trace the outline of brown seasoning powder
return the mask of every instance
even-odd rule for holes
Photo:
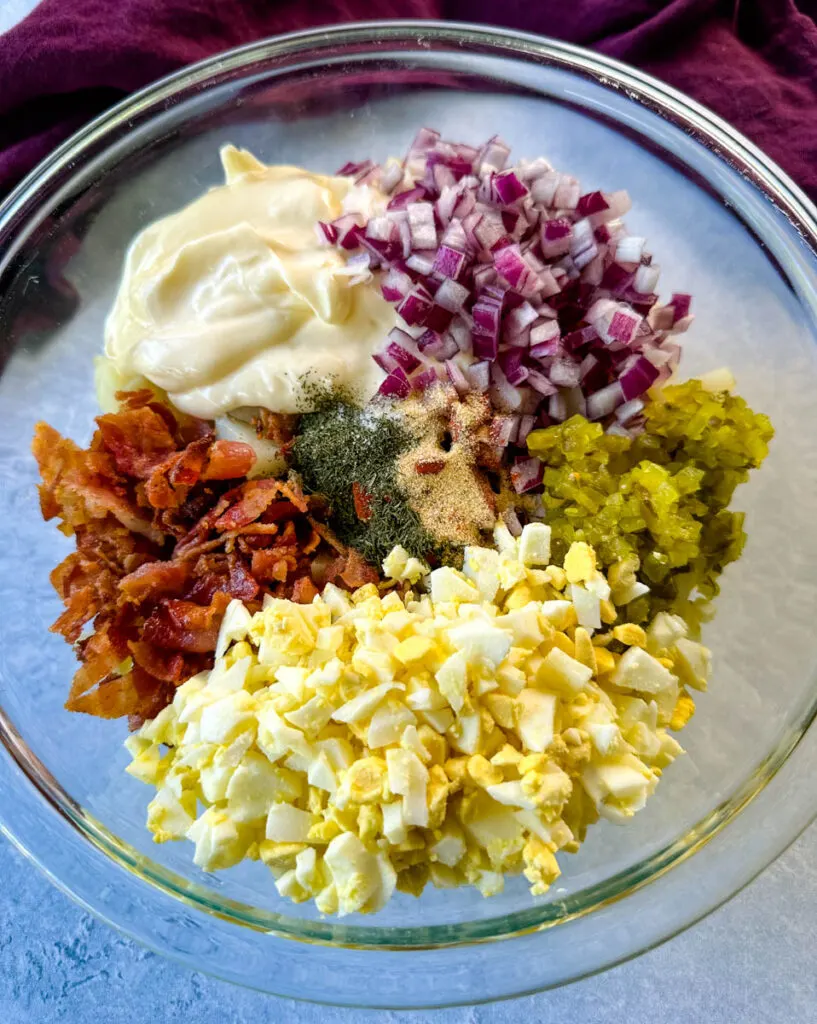
[[[419,442],[398,459],[398,481],[427,531],[439,540],[459,545],[478,544],[483,540],[483,534],[492,530],[497,516],[496,499],[486,478],[476,463],[479,436],[490,418],[490,408],[483,396],[471,395],[460,401],[450,389],[439,387],[431,390],[424,400],[414,399],[404,402],[400,409]]]

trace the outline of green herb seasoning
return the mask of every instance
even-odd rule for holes
[[[396,544],[400,544],[413,555],[424,558],[440,554],[438,543],[428,534],[397,483],[397,460],[416,440],[400,420],[386,409],[358,408],[340,400],[302,416],[300,430],[293,447],[293,461],[307,488],[325,496],[331,504],[331,523],[340,539],[356,549],[373,564],[379,564]]]

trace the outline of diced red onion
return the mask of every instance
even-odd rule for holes
[[[432,267],[434,271],[444,277],[455,280],[459,277],[466,264],[466,254],[444,243],[440,245]]]
[[[405,398],[411,393],[411,385],[405,373],[400,367],[396,367],[393,371],[389,372],[381,384],[378,390],[378,394],[385,397]]]
[[[463,372],[466,378],[469,382],[474,392],[483,393],[488,391],[490,384],[490,368],[491,364],[487,361],[481,361],[472,364],[464,368]]]
[[[512,170],[503,173],[494,175],[492,182],[494,192],[499,203],[506,205],[511,205],[528,194],[528,190]]]
[[[452,321],[449,328],[449,334],[461,352],[468,353],[472,351],[472,336],[470,328],[466,322],[459,317],[455,317]]]
[[[527,414],[520,417],[519,425],[517,434],[516,443],[520,446],[524,445],[530,432],[533,430],[536,424],[536,416],[531,414]]]
[[[607,340],[621,342],[626,345],[633,341],[642,322],[642,318],[629,309],[620,306],[613,314],[606,328],[605,336]]]
[[[538,319],[538,314],[536,310],[529,302],[525,301],[509,312],[505,318],[504,325],[505,331],[512,336],[523,332]],[[558,325],[555,332],[558,334]]]
[[[691,297],[689,294],[681,293],[673,293],[669,303],[667,303],[667,307],[673,310],[673,323],[690,315]]]
[[[412,253],[406,260],[406,266],[414,272],[423,276],[427,276],[431,274],[433,270],[436,253],[432,250],[430,256],[422,252]]]
[[[579,215],[585,217],[594,214],[600,213],[609,209],[609,205],[602,192],[596,191],[584,195],[580,197],[576,208]]]
[[[618,407],[615,412],[615,417],[618,422],[626,424],[630,420],[640,415],[646,404],[639,398],[627,401]]]
[[[535,369],[529,369],[526,384],[533,388],[537,393],[543,397],[549,397],[556,394],[558,390],[556,386],[540,371]]]
[[[566,175],[562,175],[553,198],[553,204],[556,208],[564,210],[572,210],[576,209],[578,203],[580,191],[579,183],[574,179]]]
[[[606,428],[605,433],[612,436],[619,436],[631,439],[635,436],[633,431],[627,428],[618,422],[614,422]]]
[[[580,370],[579,365],[569,358],[558,358],[553,361],[548,371],[548,376],[551,382],[558,387],[572,388],[579,384],[580,376]]]
[[[659,370],[648,358],[639,355],[634,364],[623,373],[619,379],[623,396],[626,401],[637,398],[648,390],[656,381],[659,375]]]
[[[394,194],[387,205],[387,210],[406,210],[410,204],[422,201],[427,195],[426,190],[421,187],[416,187]]]
[[[645,238],[634,236],[625,236],[617,242],[615,252],[615,258],[620,263],[632,263],[636,264],[640,263],[646,240]]]
[[[587,397],[587,417],[591,420],[596,420],[604,418],[611,414],[625,399],[620,382],[616,381],[604,388],[595,392]]]
[[[435,303],[431,308],[426,318],[425,325],[431,329],[441,334],[447,330],[453,318],[454,314],[440,305]]]
[[[449,380],[457,392],[462,397],[471,391],[470,384],[459,365],[452,359],[448,359],[445,363],[445,367]]]
[[[346,214],[334,221],[331,226],[336,230],[337,234],[336,244],[343,249],[350,250],[356,248],[359,244],[359,239],[362,235],[362,228],[356,214]]]
[[[333,246],[338,240],[338,229],[336,225],[320,221],[318,221],[319,237],[322,236],[322,240]]]
[[[494,362],[491,367],[491,396],[494,405],[501,410],[509,412],[517,412],[522,404],[522,394],[518,388],[510,384],[498,363]]]
[[[648,295],[653,292],[657,286],[660,276],[660,267],[655,264],[639,266],[633,278],[633,290],[640,295]]]
[[[534,489],[542,483],[544,472],[544,464],[537,458],[521,458],[516,460],[510,471],[512,485],[517,494],[522,494]]]
[[[494,264],[497,271],[508,283],[513,289],[528,275],[528,267],[518,245],[514,244],[503,248],[495,255]]]
[[[474,165],[481,170],[488,170],[492,168],[497,171],[501,171],[504,167],[510,154],[510,149],[498,136],[494,136],[479,150]]]
[[[419,357],[402,344],[392,341],[387,346],[385,351],[388,356],[408,374],[415,370],[422,363]],[[413,340],[410,347],[415,348]]]
[[[562,394],[558,393],[554,395],[549,399],[548,408],[548,414],[551,420],[555,422],[563,422],[567,417],[567,406],[565,398]]]
[[[394,268],[390,268],[381,280],[381,292],[386,300],[393,303],[398,303],[408,295],[413,286],[413,282],[409,276]]]
[[[469,289],[463,285],[447,277],[440,285],[435,294],[435,303],[445,309],[453,313],[458,312],[463,306],[470,295]]]
[[[407,206],[408,219],[412,248],[417,249],[431,249],[437,247],[437,234],[434,216],[434,208],[430,202],[414,202]]]
[[[510,348],[499,354],[498,359],[500,365],[509,383],[515,386],[523,384],[527,379],[529,371],[527,366],[523,363],[524,354],[524,350],[519,348]]]
[[[431,297],[427,293],[415,288],[398,304],[397,312],[409,326],[422,325],[426,323],[429,312],[433,304]]]
[[[489,439],[492,445],[504,448],[514,443],[517,439],[518,431],[521,420],[520,415],[494,415],[489,428]]]
[[[435,384],[440,380],[437,373],[433,366],[427,366],[417,370],[410,378],[410,383],[413,390],[418,391],[423,391]]]

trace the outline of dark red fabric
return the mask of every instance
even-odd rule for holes
[[[757,143],[817,200],[817,29],[814,22],[815,0],[766,0],[174,0],[172,0],[44,0],[32,14],[0,39],[0,195],[73,130],[127,93],[186,64],[228,48],[274,34],[343,21],[396,18],[442,18],[487,23],[548,35],[588,46],[638,66],[676,86],[716,111]]]

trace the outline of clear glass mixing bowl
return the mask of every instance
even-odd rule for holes
[[[817,661],[817,531],[813,527],[817,498],[815,210],[777,167],[712,114],[667,87],[615,62],[557,42],[462,25],[399,23],[334,28],[259,43],[194,66],[136,95],[84,129],[38,168],[0,210],[0,521],[4,526],[0,558],[0,792],[2,828],[55,882],[108,922],[165,954],[232,981],[287,996],[347,1004],[400,1007],[476,1002],[547,988],[609,966],[665,939],[731,896],[790,842],[815,813],[811,779],[817,765],[814,672]],[[313,909],[279,900],[266,869],[253,863],[213,876],[193,868],[189,844],[153,845],[143,825],[149,790],[123,773],[125,726],[66,713],[62,707],[74,666],[72,652],[46,629],[59,611],[47,574],[71,545],[39,517],[29,445],[35,419],[44,418],[80,442],[88,439],[94,413],[92,365],[128,242],[141,227],[196,196],[219,179],[218,146],[228,140],[249,147],[262,158],[330,172],[346,160],[402,153],[421,124],[471,143],[499,131],[519,157],[543,154],[591,188],[628,188],[635,204],[627,223],[648,238],[663,268],[662,288],[694,292],[697,321],[687,340],[686,373],[730,365],[749,403],[772,416],[778,433],[768,463],[738,495],[750,538],[744,558],[726,572],[716,619],[705,632],[715,656],[714,679],[683,739],[689,754],[671,767],[648,807],[627,828],[597,825],[577,856],[563,858],[564,875],[545,897],[532,898],[523,879],[512,880],[502,896],[486,901],[473,890],[427,892],[418,900],[401,894],[374,919],[321,920]]]

